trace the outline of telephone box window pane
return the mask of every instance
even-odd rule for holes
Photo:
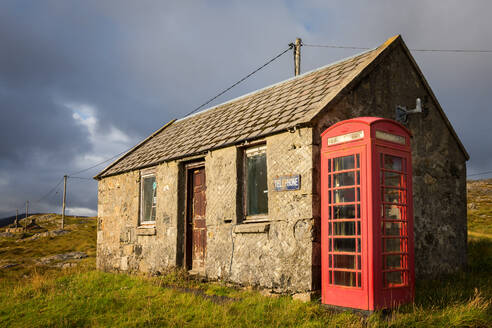
[[[250,215],[268,214],[268,200],[267,169],[266,154],[264,151],[261,153],[255,153],[255,155],[246,157],[247,183],[247,214]]]
[[[333,213],[334,219],[350,219],[355,218],[355,205],[341,205],[339,206],[334,206],[333,208],[334,212]]]
[[[357,273],[358,277],[358,285],[356,286],[361,287],[361,273],[359,272]]]
[[[348,238],[340,239],[342,238],[337,238],[335,239],[334,240],[334,251],[339,252],[355,252],[356,246],[355,242],[355,238]]]
[[[396,252],[405,251],[402,246],[402,240],[399,238],[386,238],[382,240],[383,244],[383,250],[386,252]]]
[[[356,235],[355,226],[355,222],[335,222],[333,223],[334,229],[334,235]]]
[[[334,164],[333,162],[334,171],[338,171],[345,170],[354,169],[354,165],[355,163],[354,159],[354,155],[350,155],[348,156],[341,157],[335,158],[333,160]]]
[[[398,222],[382,222],[383,234],[383,235],[392,236],[399,236],[401,235],[402,223]]]
[[[355,200],[355,189],[353,188],[350,188],[346,189],[339,189],[334,191],[334,202],[337,203],[345,203],[354,202]]]
[[[397,269],[402,268],[403,259],[403,255],[387,255],[383,257],[385,258],[384,262],[384,268],[387,269]]]
[[[141,222],[151,221],[155,221],[156,211],[155,213],[156,203],[156,192],[157,188],[155,176],[142,177],[142,213]]]
[[[357,269],[361,270],[361,257],[359,254],[357,257],[358,264]],[[360,278],[359,276],[359,280],[360,282]]]
[[[334,187],[351,186],[355,184],[355,180],[354,178],[355,172],[351,171],[353,172],[348,172],[336,174],[333,175],[334,179]]]
[[[394,271],[390,272],[385,272],[384,275],[384,280],[385,284],[383,284],[387,287],[389,287],[393,285],[401,285],[404,283],[403,276],[403,272],[401,271]]]
[[[334,267],[336,268],[355,269],[355,255],[334,255]]]
[[[394,156],[388,155],[384,155],[384,168],[386,169],[398,171],[402,171],[402,158]]]
[[[404,187],[403,180],[403,175],[395,172],[384,172],[384,182],[382,182],[383,185],[393,187]]]
[[[383,210],[382,217],[383,217],[387,219],[394,220],[401,220],[402,218],[402,213],[403,207],[394,205],[385,205],[383,206]]]
[[[355,287],[356,285],[355,272],[334,271],[334,283],[335,285],[339,285]]]
[[[358,153],[356,156],[356,167],[359,168],[360,168],[360,156]]]
[[[405,191],[398,189],[383,188],[383,198],[384,202],[395,203],[404,203],[404,197]]]

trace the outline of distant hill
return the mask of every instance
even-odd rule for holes
[[[13,216],[4,218],[0,218],[0,228],[8,225],[14,223],[16,217],[14,214]],[[20,213],[18,216],[18,218],[19,220],[23,218],[25,218],[25,213]],[[33,213],[29,215],[37,215],[40,213]]]

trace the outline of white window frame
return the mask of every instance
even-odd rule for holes
[[[154,226],[155,224],[155,218],[154,216],[154,220],[143,221],[144,209],[144,181],[145,179],[150,177],[154,177],[155,181],[156,184],[157,182],[156,176],[155,172],[145,172],[147,173],[142,172],[140,178],[140,201],[139,226]],[[156,215],[157,217],[157,199],[155,201]],[[156,188],[156,193],[155,197],[157,198],[157,187]],[[153,202],[151,208],[154,207]]]
[[[260,143],[255,145],[251,145],[243,149],[243,174],[242,185],[243,207],[243,223],[251,223],[264,222],[269,221],[268,217],[269,209],[269,204],[267,204],[267,212],[265,213],[254,215],[248,215],[248,185],[247,158],[254,155],[264,153],[266,157],[267,147],[266,143]],[[266,192],[268,197],[269,188],[268,181],[268,160],[266,164],[267,178],[267,188]]]

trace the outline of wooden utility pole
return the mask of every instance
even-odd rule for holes
[[[25,224],[24,222],[25,228],[27,228],[27,223],[28,225],[27,221],[28,213],[29,201],[26,201],[26,205],[25,218]]]
[[[66,197],[66,193],[67,179],[67,175],[64,175],[64,187],[63,196],[62,211],[61,228],[62,231],[64,228],[65,213]]]
[[[296,76],[300,75],[301,67],[300,68],[301,62],[301,51],[302,41],[300,38],[296,38],[296,40],[294,48],[294,58],[295,72],[295,76]]]

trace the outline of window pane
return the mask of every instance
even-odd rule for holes
[[[402,214],[403,208],[402,206],[390,205],[385,205],[383,206],[383,210],[382,217],[383,217],[387,219],[396,220],[401,220],[402,218]]]
[[[337,268],[355,269],[355,255],[334,255],[334,267]]]
[[[356,234],[355,229],[355,222],[334,222],[333,225],[334,231],[334,235],[354,235]]]
[[[401,244],[403,240],[399,238],[386,238],[382,240],[383,246],[383,250],[386,252],[396,252],[405,251],[405,250],[402,244]]]
[[[334,187],[349,186],[353,185],[355,184],[355,180],[354,178],[355,172],[346,172],[344,173],[335,174],[333,175],[334,179]]]
[[[388,155],[384,155],[384,168],[387,169],[398,171],[402,171],[402,158],[394,156]]]
[[[383,257],[385,258],[384,264],[384,268],[387,269],[395,269],[402,268],[403,259],[403,255],[388,255]]]
[[[355,287],[356,285],[355,272],[334,271],[334,284],[339,285],[347,286],[351,286]]]
[[[333,165],[334,171],[339,171],[343,170],[354,169],[354,165],[355,163],[354,159],[354,155],[350,155],[350,156],[339,157],[333,159]]]
[[[382,193],[383,191],[383,200],[384,202],[397,203],[404,203],[405,195],[405,191],[398,189],[383,188]]]
[[[247,214],[249,215],[268,214],[268,198],[267,173],[266,152],[252,156],[248,156],[246,159],[247,181]]]
[[[398,187],[404,187],[403,181],[403,175],[399,173],[393,172],[384,172],[384,180],[383,185],[387,186]]]
[[[343,205],[339,206],[334,206],[333,209],[333,215],[334,219],[348,219],[355,218],[355,205]]]
[[[143,185],[142,190],[142,222],[147,221],[155,221],[155,214],[156,192],[157,188],[156,187],[156,183],[155,176],[150,176],[148,177],[144,177],[142,180]]]
[[[402,223],[398,222],[382,222],[383,234],[383,235],[392,236],[398,236],[402,235],[401,231],[402,227]]]
[[[355,200],[355,190],[354,188],[350,188],[348,189],[344,189],[334,190],[334,202],[337,203],[341,203],[354,202]]]
[[[401,271],[396,271],[392,272],[388,272],[384,273],[384,285],[387,287],[391,285],[399,285],[403,284],[403,272]]]
[[[355,252],[356,243],[355,242],[355,238],[342,238],[344,239],[339,238],[335,238],[334,241],[334,251],[339,252]]]

